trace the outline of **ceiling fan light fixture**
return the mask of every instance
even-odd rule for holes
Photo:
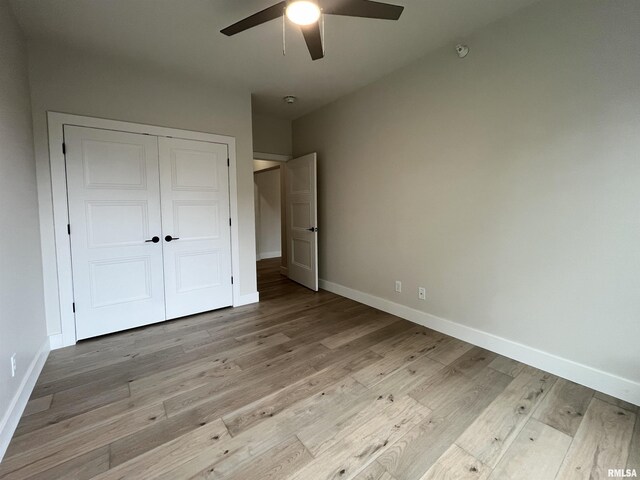
[[[317,4],[311,1],[303,0],[297,0],[289,4],[286,9],[286,16],[295,24],[303,26],[310,25],[317,22],[321,14],[321,11]]]

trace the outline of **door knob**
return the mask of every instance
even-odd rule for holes
[[[312,227],[305,229],[312,232],[317,232],[318,230],[318,228],[316,227]]]
[[[151,242],[154,243],[158,243],[160,240],[161,239],[157,236],[155,236],[150,239],[144,241],[147,243]]]
[[[165,241],[167,242],[171,242],[173,240],[177,240],[180,238],[178,237],[172,237],[171,235],[167,235],[166,237],[165,235]]]

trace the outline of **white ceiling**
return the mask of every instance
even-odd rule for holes
[[[454,44],[473,31],[536,1],[532,0],[391,0],[406,7],[399,22],[332,16],[326,18],[326,57],[312,62],[300,33],[292,24],[287,27],[287,56],[282,56],[282,21],[276,20],[229,38],[221,34],[219,30],[278,1],[276,0],[13,0],[14,10],[28,38],[59,42],[101,54],[121,56],[134,61],[182,72],[252,92],[254,111],[284,118],[295,118],[334,100],[448,43]],[[297,95],[300,102],[288,106],[281,100],[284,95]]]

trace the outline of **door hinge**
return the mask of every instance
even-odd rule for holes
[[[229,218],[229,226],[233,225],[232,224],[232,220],[233,219]]]
[[[67,230],[69,236],[71,232],[70,228],[70,224],[67,224]]]
[[[75,302],[72,303],[72,308],[74,314],[76,312],[75,303]]]
[[[233,276],[231,276],[231,284],[235,283],[234,282]]]
[[[230,164],[230,160],[228,157],[227,161],[227,165],[229,168]]]
[[[63,154],[66,154],[66,145],[63,141],[62,146],[62,150]]]

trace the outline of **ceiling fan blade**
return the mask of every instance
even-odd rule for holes
[[[282,1],[246,18],[228,27],[227,27],[220,31],[227,36],[231,36],[251,28],[275,19],[282,16],[286,6],[286,1]]]
[[[323,4],[323,12],[327,14],[369,18],[391,20],[398,20],[405,7],[396,5],[368,0],[334,0]]]
[[[323,58],[324,54],[321,34],[320,30],[320,26],[318,22],[310,25],[300,27],[302,32],[310,54],[312,59],[315,60]]]

